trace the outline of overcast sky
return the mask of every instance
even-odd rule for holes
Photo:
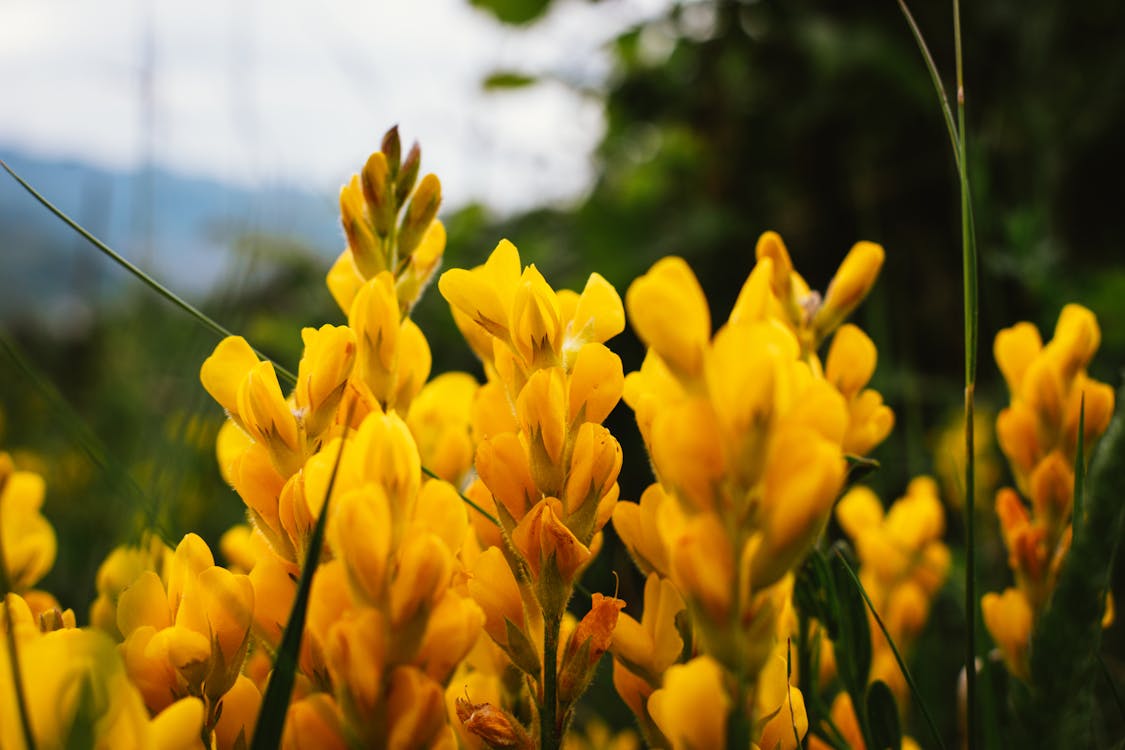
[[[442,177],[447,208],[480,199],[502,212],[580,196],[590,179],[589,154],[603,130],[601,103],[556,80],[512,92],[485,93],[479,83],[490,71],[512,68],[551,75],[579,87],[599,87],[612,70],[604,44],[621,30],[659,11],[665,0],[607,0],[592,6],[577,0],[557,0],[551,14],[529,30],[507,29],[463,0],[434,0],[307,3],[294,0],[125,0],[77,1],[7,0],[0,4],[0,147],[49,158],[76,158],[101,166],[129,169],[151,159],[161,166],[190,175],[216,178],[248,187],[287,184],[330,194],[360,166],[387,127],[397,122],[406,142],[417,138],[423,145],[423,168]]]

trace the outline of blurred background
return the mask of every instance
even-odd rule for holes
[[[150,0],[42,3],[9,0],[0,6],[0,157],[96,235],[281,362],[296,365],[302,326],[342,320],[322,281],[344,242],[337,218],[337,192],[393,124],[423,147],[423,167],[442,179],[449,241],[444,266],[475,266],[505,236],[558,287],[579,288],[595,269],[623,291],[660,256],[687,257],[708,293],[716,322],[724,319],[753,261],[754,242],[767,228],[780,231],[801,274],[821,290],[855,240],[876,240],[888,249],[882,278],[855,318],[879,345],[875,386],[896,411],[897,429],[875,455],[883,466],[870,480],[887,503],[902,493],[909,477],[950,466],[962,393],[960,209],[949,142],[929,76],[896,2],[600,0],[425,0],[417,3],[173,2]],[[242,516],[241,503],[217,475],[212,445],[222,414],[198,383],[198,369],[216,339],[85,244],[4,176],[0,186],[0,446],[48,478],[47,515],[60,531],[59,560],[45,586],[84,617],[97,565],[110,549],[153,524],[171,541],[194,529],[211,542]],[[1030,319],[1049,337],[1062,304],[1078,300],[1097,313],[1104,337],[1091,374],[1118,386],[1125,354],[1125,264],[1120,176],[1125,165],[1125,5],[1111,0],[1066,4],[1034,0],[987,0],[964,7],[968,140],[981,263],[979,410],[991,417],[1008,399],[990,353],[998,329]],[[948,658],[965,620],[955,573],[917,657],[925,691],[952,737],[957,660]],[[454,330],[445,301],[432,289],[415,313],[434,350],[434,371],[480,368]],[[992,491],[1007,473],[992,447],[993,470],[978,494],[984,536],[980,561],[983,590],[999,589],[1007,575],[991,512]],[[652,478],[630,412],[622,404],[608,424],[626,448],[622,497],[635,499]],[[912,10],[952,91],[952,19],[947,4],[918,1]],[[588,586],[612,591],[612,569],[622,573],[622,598],[640,599],[625,553],[610,543]],[[1124,638],[1120,624],[1107,632],[1106,661],[1120,677]],[[628,332],[613,343],[629,371],[639,365],[643,349]],[[960,539],[959,486],[946,480],[951,542]]]

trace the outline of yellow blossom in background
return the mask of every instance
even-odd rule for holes
[[[24,694],[36,745],[39,750],[62,750],[83,742],[99,750],[202,750],[201,731],[204,721],[204,705],[199,698],[189,696],[167,706],[151,719],[139,692],[130,681],[120,655],[109,636],[98,630],[67,627],[40,634],[31,621],[31,612],[19,597],[9,594],[7,606],[0,605],[0,624],[15,621]],[[7,750],[22,750],[26,748],[13,685],[13,676],[6,649],[0,649],[0,745]]]
[[[941,484],[942,495],[953,509],[960,510],[964,506],[965,426],[964,413],[958,409],[937,433],[933,452],[935,473]],[[1000,478],[1001,469],[995,454],[994,418],[990,412],[982,410],[979,406],[974,411],[975,497],[978,504],[978,512],[985,505],[982,500],[993,496]]]
[[[154,535],[146,535],[138,546],[124,545],[116,547],[99,566],[95,579],[98,594],[90,610],[90,625],[104,631],[120,641],[124,638],[117,626],[117,604],[122,592],[146,571],[153,571],[161,577],[173,554],[173,550]]]
[[[16,470],[9,455],[0,452],[0,563],[3,567],[1,579],[6,591],[22,593],[32,588],[51,568],[55,560],[57,545],[54,529],[40,512],[45,493],[45,482],[39,474]]]
[[[854,545],[859,559],[858,577],[895,646],[903,657],[909,659],[914,645],[928,620],[932,602],[947,580],[951,564],[951,553],[942,540],[945,532],[945,513],[934,479],[923,476],[911,480],[905,493],[885,510],[879,498],[867,487],[855,486],[840,500],[835,511],[837,522]],[[909,704],[910,694],[891,646],[869,610],[868,619],[872,650],[868,682],[882,681],[889,687],[901,711]],[[863,739],[847,691],[839,691],[832,703],[831,716],[852,747],[863,747]],[[819,667],[821,685],[830,682],[835,670],[833,647],[823,630],[819,630],[821,663]],[[825,747],[819,740],[812,746]]]
[[[1084,412],[1083,441],[1087,457],[1106,429],[1114,408],[1114,392],[1108,385],[1090,378],[1085,371],[1100,343],[1101,332],[1093,312],[1072,303],[1062,309],[1052,339],[1044,345],[1036,327],[1024,321],[998,333],[994,343],[994,356],[1009,388],[1011,403],[997,415],[996,438],[1010,465],[1017,488],[1001,488],[996,495],[995,507],[1016,586],[1000,595],[986,593],[982,606],[986,625],[1013,675],[1027,677],[1027,652],[1034,623],[1048,600],[1070,544],[1075,458],[1080,420]]]

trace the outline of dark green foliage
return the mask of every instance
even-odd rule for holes
[[[874,750],[901,750],[902,734],[895,698],[886,683],[876,680],[867,689],[866,704],[872,744],[868,746]]]
[[[1072,544],[1052,595],[1033,632],[1030,653],[1030,683],[1025,690],[1013,691],[1019,725],[1034,746],[1083,748],[1096,746],[1095,722],[1095,688],[1099,680],[1099,658],[1105,597],[1125,519],[1125,503],[1120,502],[1125,486],[1125,389],[1117,393],[1117,413],[1093,455],[1086,500],[1085,519],[1076,519]]]

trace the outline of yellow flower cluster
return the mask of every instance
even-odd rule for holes
[[[303,330],[303,353],[292,394],[284,396],[272,362],[262,361],[239,336],[223,340],[201,368],[201,381],[231,418],[219,436],[218,451],[222,472],[245,502],[254,532],[227,540],[248,574],[253,603],[253,630],[264,654],[277,648],[295,598],[297,576],[304,565],[316,566],[299,661],[300,674],[282,742],[286,748],[455,746],[446,715],[443,690],[451,674],[478,638],[485,616],[468,595],[460,554],[470,531],[465,508],[453,485],[423,478],[419,443],[442,476],[459,483],[471,465],[468,402],[477,385],[468,375],[452,374],[423,387],[431,369],[427,340],[407,314],[440,262],[446,236],[436,216],[441,186],[432,174],[417,181],[419,154],[416,146],[401,164],[397,134],[393,129],[359,175],[341,190],[341,210],[348,246],[329,274],[328,286],[348,318],[348,325]],[[310,558],[309,544],[332,485],[326,544],[317,558]],[[442,411],[441,406],[451,400],[465,406]],[[261,678],[261,665],[245,667]]]
[[[96,629],[76,629],[73,610],[62,610],[51,594],[31,588],[48,572],[54,561],[56,545],[55,531],[40,513],[45,491],[45,480],[34,472],[16,470],[8,454],[0,453],[0,606],[0,678],[0,747],[21,750],[28,748],[25,726],[38,750],[83,746],[105,748],[188,750],[201,747],[201,729],[205,721],[203,701],[194,696],[175,701],[171,693],[153,720],[147,711],[140,690],[132,681],[121,652],[110,637]],[[8,644],[9,637],[18,659],[13,662]]]
[[[624,399],[633,408],[658,481],[636,503],[619,503],[613,524],[641,570],[648,575],[642,622],[625,617],[614,646],[616,683],[651,743],[675,748],[724,746],[729,714],[748,716],[751,738],[763,747],[791,747],[808,726],[800,691],[788,685],[786,637],[794,629],[791,605],[792,573],[823,529],[845,478],[845,452],[865,453],[887,436],[894,418],[876,391],[865,388],[875,368],[876,348],[858,327],[840,324],[869,291],[883,261],[883,249],[869,242],[856,245],[842,264],[823,299],[796,272],[779,236],[768,232],[757,242],[756,262],[727,321],[713,336],[707,299],[687,264],[679,258],[664,258],[629,288],[626,301],[632,324],[649,351],[640,370],[626,377]],[[686,612],[698,656],[679,666],[682,635],[681,611]],[[825,364],[819,359],[818,347],[835,331]]]
[[[981,603],[985,624],[1002,653],[1009,671],[1020,678],[1027,678],[1027,653],[1033,626],[1052,591],[1071,539],[1075,459],[1080,423],[1084,423],[1083,441],[1087,455],[1107,427],[1114,408],[1114,391],[1106,384],[1090,378],[1085,371],[1100,343],[1101,333],[1093,312],[1074,303],[1062,309],[1051,341],[1044,345],[1037,327],[1024,321],[1000,332],[994,342],[994,355],[1011,393],[1011,404],[997,416],[996,435],[1015,478],[1016,488],[1002,488],[996,495],[996,510],[1016,585],[1000,594],[987,593]]]
[[[907,655],[928,619],[932,601],[947,579],[951,562],[951,553],[942,540],[945,530],[944,512],[935,482],[930,477],[917,477],[911,481],[904,496],[897,499],[885,513],[878,497],[866,487],[854,487],[839,502],[836,511],[837,521],[854,543],[860,561],[859,578],[892,639],[902,654]],[[869,680],[881,680],[890,687],[901,705],[907,704],[907,687],[886,639],[872,618],[869,622],[874,646]]]
[[[519,694],[497,706],[468,697],[458,704],[464,726],[492,745],[503,740],[519,747],[538,731],[544,744],[558,746],[578,696],[585,690],[599,658],[607,650],[621,601],[596,595],[590,613],[576,626],[567,641],[561,639],[563,617],[577,578],[601,545],[601,531],[616,505],[622,454],[618,442],[601,423],[619,401],[623,385],[622,361],[603,344],[624,329],[624,309],[616,290],[598,274],[592,274],[581,293],[553,290],[533,264],[523,268],[516,247],[503,240],[482,266],[471,270],[455,269],[444,273],[438,285],[465,337],[484,364],[489,381],[479,389],[473,407],[473,433],[478,441],[474,462],[478,478],[467,494],[497,516],[498,528],[477,527],[484,549],[475,562],[468,588],[485,612],[487,632],[514,666],[530,677],[535,714],[530,723],[519,722],[512,713]]]

